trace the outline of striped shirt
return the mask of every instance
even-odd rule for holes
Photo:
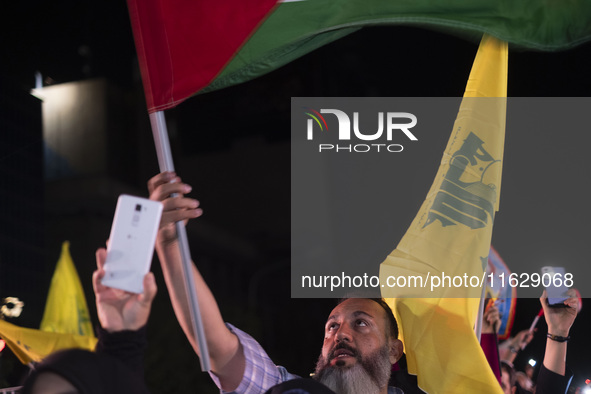
[[[245,359],[245,369],[243,377],[239,385],[234,391],[228,392],[221,389],[219,379],[210,370],[210,376],[223,394],[263,394],[272,387],[286,381],[299,378],[299,376],[289,373],[284,367],[275,365],[258,342],[248,334],[228,323],[227,327],[237,336],[243,348]],[[404,394],[399,388],[389,387],[388,394]]]

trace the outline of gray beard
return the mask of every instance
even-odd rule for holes
[[[352,366],[348,367],[336,365],[332,366],[328,365],[329,360],[325,360],[321,355],[317,363],[314,378],[338,394],[379,394],[382,389],[387,386],[389,381],[392,367],[389,360],[389,348],[385,346],[364,358],[356,353],[357,362]]]

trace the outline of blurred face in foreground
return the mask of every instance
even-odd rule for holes
[[[402,353],[402,343],[390,335],[390,329],[385,310],[373,300],[352,298],[343,302],[333,309],[326,323],[324,343],[316,368],[315,378],[339,394],[358,393],[377,393],[386,392],[392,366],[400,357]]]
[[[59,375],[52,372],[42,372],[36,379],[31,392],[33,394],[79,394],[79,391],[68,381],[64,378]]]

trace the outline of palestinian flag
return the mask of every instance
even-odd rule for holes
[[[387,25],[405,25],[420,26],[479,40],[484,32],[507,42],[514,47],[550,51],[570,48],[591,39],[591,1],[553,2],[542,0],[484,0],[477,2],[470,0],[443,0],[435,2],[426,0],[256,0],[251,1],[127,0],[132,23],[149,112],[171,108],[195,94],[219,89],[246,81],[269,72],[313,50],[366,26]]]

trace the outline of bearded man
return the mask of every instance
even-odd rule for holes
[[[402,342],[397,339],[398,335],[397,323],[390,309],[383,299],[350,298],[340,303],[331,313],[326,323],[324,343],[316,368],[315,379],[339,394],[360,393],[400,393],[401,391],[388,386],[392,365],[397,362],[402,354]]]
[[[338,394],[402,394],[401,390],[388,386],[392,365],[401,357],[403,348],[401,341],[397,339],[398,331],[396,321],[388,305],[382,299],[351,298],[342,302],[333,309],[326,322],[324,343],[316,369],[315,380]],[[263,394],[277,385],[300,378],[280,366],[274,364],[259,344],[249,335],[229,324],[225,324],[214,297],[194,264],[192,270],[212,366],[211,377],[223,393]],[[180,324],[198,356],[200,351],[197,341],[193,334],[182,275],[181,258],[173,222],[199,217],[202,213],[197,201],[183,196],[192,189],[173,173],[166,172],[153,177],[148,183],[151,199],[163,202],[164,210],[156,244],[156,248],[175,313]],[[323,387],[306,390],[295,389],[291,392],[312,393],[328,392]],[[304,385],[308,387],[308,380],[304,378]]]

